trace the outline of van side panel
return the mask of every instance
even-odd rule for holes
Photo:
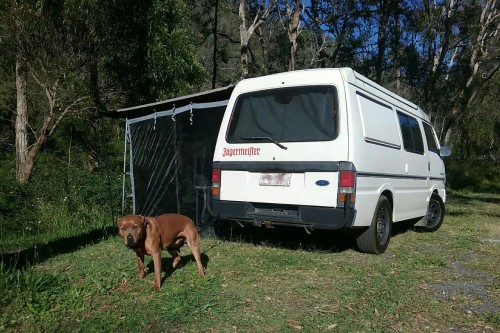
[[[408,108],[389,96],[383,96],[371,87],[358,82],[357,86],[349,83],[347,95],[350,135],[349,159],[355,164],[358,173],[356,201],[357,214],[354,226],[369,226],[372,220],[375,207],[380,195],[385,191],[390,193],[393,204],[393,218],[395,222],[426,215],[428,190],[427,185],[427,163],[425,157],[404,151],[396,109]]]

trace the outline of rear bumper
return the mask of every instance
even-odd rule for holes
[[[245,202],[229,201],[222,201],[213,199],[211,203],[211,210],[221,219],[250,223],[259,226],[265,221],[273,224],[290,226],[305,227],[316,229],[321,229],[334,230],[352,227],[356,213],[355,209],[334,208],[324,207],[263,204]]]

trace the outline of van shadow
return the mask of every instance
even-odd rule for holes
[[[193,264],[196,268],[196,260],[192,254],[188,255],[181,255],[181,260],[176,268],[172,267],[173,262],[173,258],[171,257],[162,250],[162,256],[161,260],[163,277],[162,276],[161,283],[163,284],[165,280],[169,278],[176,270],[183,269],[185,266]],[[147,270],[146,275],[154,274],[154,262],[151,258],[146,266]],[[202,253],[201,252],[201,259],[204,269],[208,268],[209,258],[206,254]]]
[[[267,229],[263,227],[247,227],[231,226],[226,224],[216,226],[215,231],[218,238],[225,241],[236,242],[242,242],[257,245],[295,250],[316,251],[321,251],[335,253],[340,253],[349,250],[353,250],[357,251],[356,238],[366,229],[328,230],[314,230],[308,235],[303,228],[277,226],[271,229]],[[416,231],[414,225],[418,220],[400,222],[393,224],[391,237],[397,237],[406,233]]]
[[[17,251],[4,253],[0,253],[0,262],[2,262],[6,268],[17,269],[29,268],[30,267],[41,263],[48,259],[59,255],[73,252],[90,245],[94,245],[116,234],[116,226],[110,226],[92,230],[81,235],[58,239],[49,242],[45,244],[41,244],[28,248]]]
[[[273,228],[257,227],[248,226],[243,228],[238,226],[233,226],[226,224],[221,224],[216,226],[215,231],[218,238],[225,241],[234,242],[242,242],[257,245],[295,250],[316,251],[323,251],[337,253],[356,248],[355,233],[351,230],[337,230],[333,231],[327,230],[312,230],[309,235],[304,229],[295,227],[277,226]]]
[[[403,221],[395,223],[392,226],[391,237],[396,237],[400,235],[402,235],[408,232],[418,232],[419,230],[418,228],[413,225],[419,221],[419,219],[415,219],[413,220]]]

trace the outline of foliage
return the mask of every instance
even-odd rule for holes
[[[75,136],[68,146],[66,141],[52,140],[41,154],[30,183],[22,185],[15,181],[12,165],[15,158],[12,152],[0,152],[0,231],[2,238],[0,245],[0,252],[8,252],[73,236],[99,228],[107,227],[114,224],[112,214],[117,214],[119,210],[118,200],[121,187],[120,169],[119,158],[113,153],[109,154],[106,169],[100,171],[90,172],[85,168],[86,152],[83,146],[79,144],[79,140]],[[108,149],[112,146],[103,146],[103,149]],[[117,146],[112,150],[118,152]],[[106,179],[111,175],[109,183]]]
[[[0,264],[0,331],[87,332],[163,332],[167,331],[198,332],[214,331],[221,332],[350,332],[380,331],[429,332],[450,330],[491,332],[499,330],[497,291],[494,280],[498,278],[497,263],[498,244],[488,240],[500,238],[497,222],[499,211],[498,196],[460,192],[452,194],[447,204],[447,216],[441,229],[434,233],[418,233],[404,227],[397,228],[388,251],[382,256],[365,255],[351,250],[344,234],[326,233],[314,235],[283,233],[283,229],[276,229],[273,237],[259,234],[260,240],[253,243],[244,240],[232,241],[205,238],[201,240],[202,257],[206,267],[206,279],[200,280],[190,251],[185,250],[181,267],[174,271],[170,267],[172,260],[164,253],[164,284],[158,292],[152,289],[152,259],[145,261],[150,270],[143,280],[138,280],[135,254],[124,250],[122,239],[115,237],[70,253],[61,253],[30,269],[15,270]]]
[[[206,78],[206,74],[203,68],[195,56],[195,50],[187,19],[190,9],[184,1],[168,0],[170,1],[154,0],[148,12],[148,36],[149,40],[147,56],[148,68],[148,76],[151,82],[152,95],[160,100],[193,93],[203,82]]]
[[[466,159],[455,156],[446,159],[447,185],[450,189],[459,190],[467,190],[475,192],[500,193],[500,182],[499,163],[486,156],[482,158],[470,159]],[[454,153],[459,156],[460,152],[458,151]]]

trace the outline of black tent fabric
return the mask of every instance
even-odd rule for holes
[[[233,86],[211,91],[161,102],[119,110],[114,115],[120,114],[126,116],[125,135],[124,168],[122,202],[123,213],[127,212],[149,216],[155,216],[165,213],[177,212],[192,217],[198,228],[203,228],[209,221],[204,198],[210,186],[213,153],[223,115]],[[125,194],[130,191],[130,196]]]

